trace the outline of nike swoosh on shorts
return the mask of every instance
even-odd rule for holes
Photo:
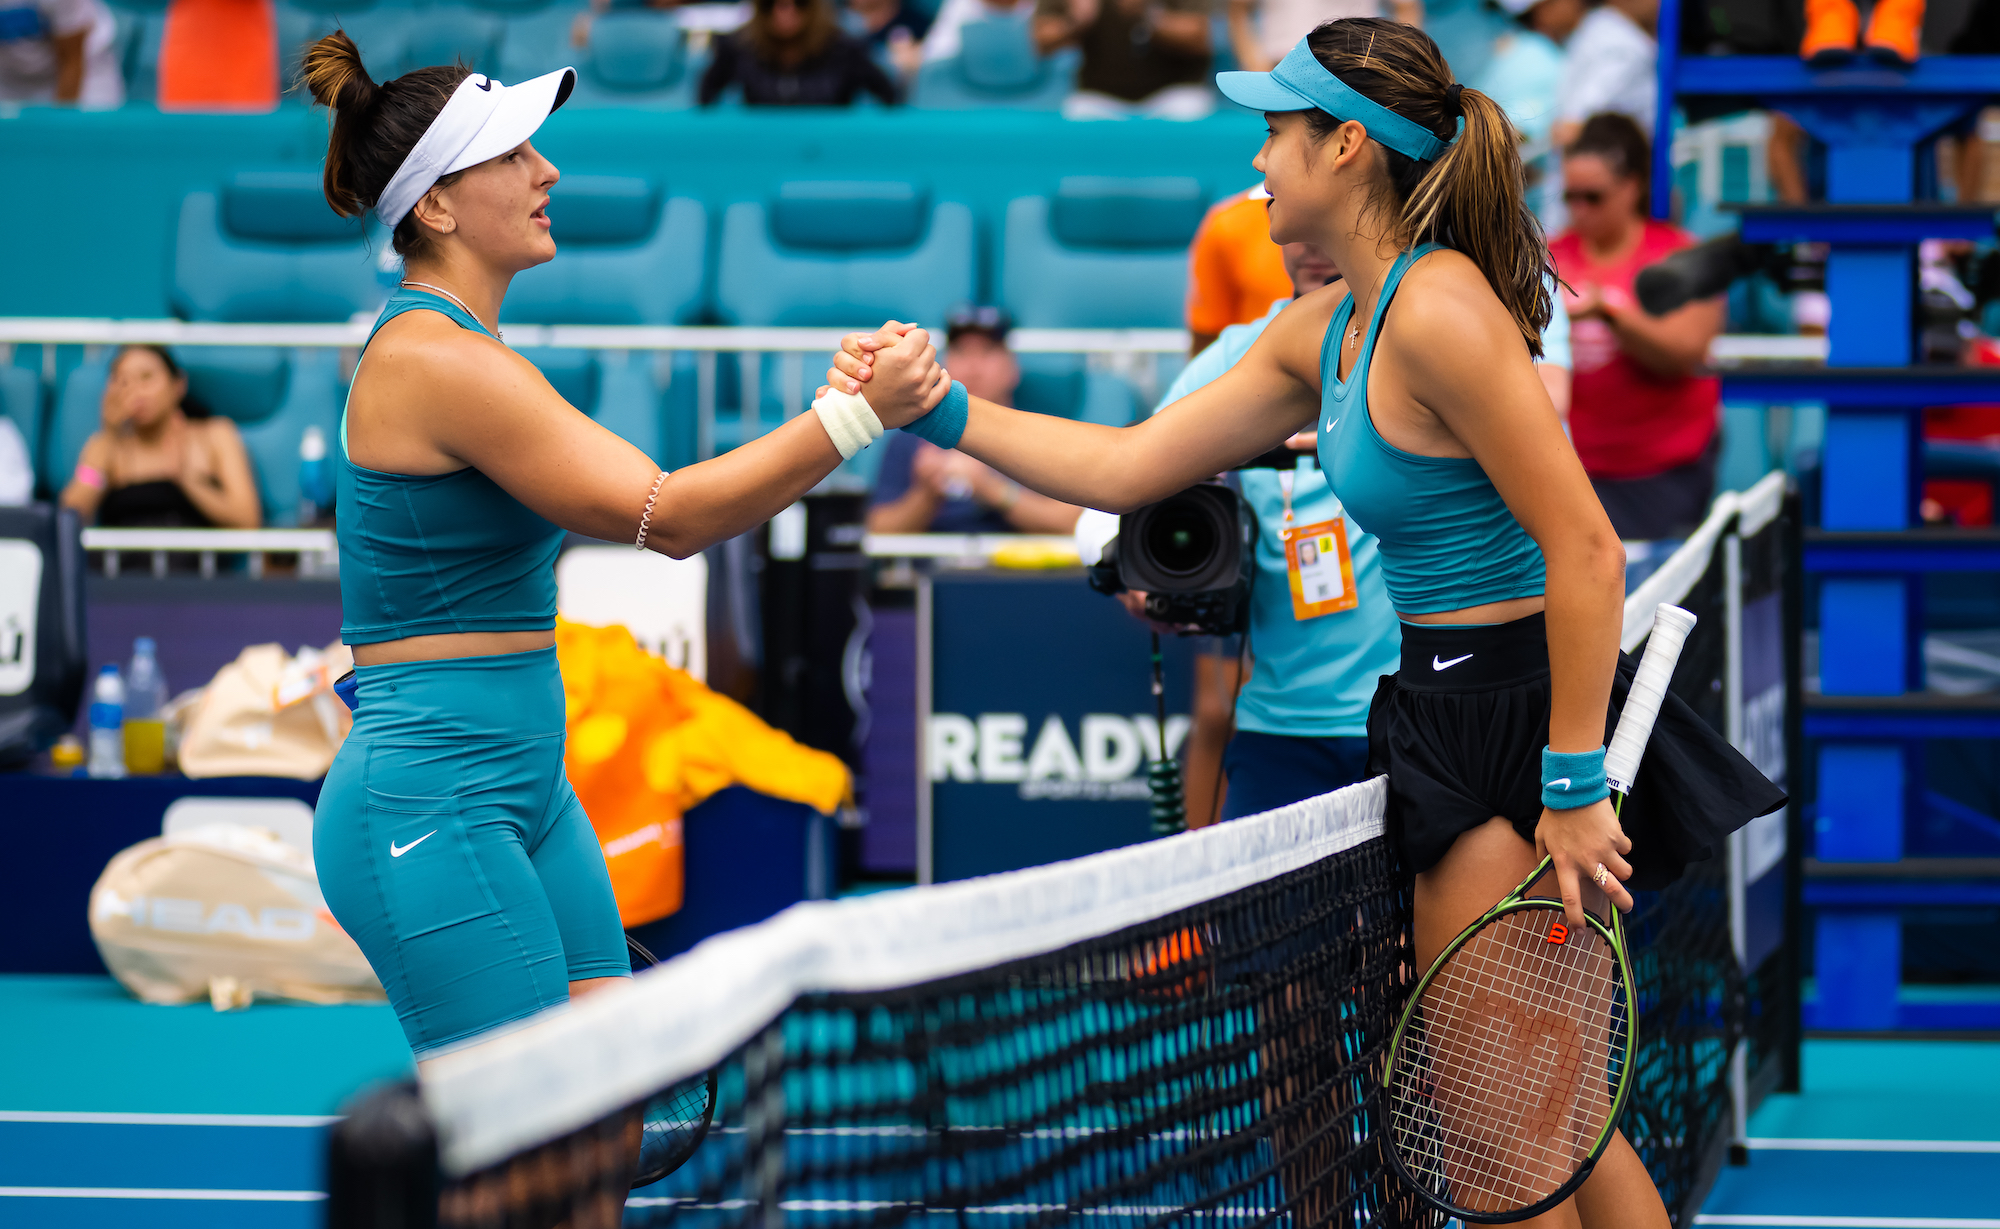
[[[399,858],[436,833],[437,829],[432,831],[406,845],[399,847],[392,841],[390,845],[390,853],[393,858]]]
[[[1446,661],[1442,661],[1434,654],[1432,665],[1433,671],[1442,671],[1470,659],[1475,654],[1468,654]]]

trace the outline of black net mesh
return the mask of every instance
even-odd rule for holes
[[[1039,1226],[1087,1215],[1094,1226],[1195,1223],[1426,1226],[1441,1223],[1387,1177],[1380,1146],[1378,1069],[1411,977],[1407,890],[1380,838],[1297,871],[1113,934],[1047,954],[900,991],[806,996],[724,1063],[717,1124],[690,1163],[664,1181],[632,1193],[624,1225],[889,1225],[946,1213],[962,1224]],[[620,1152],[633,1129],[629,1112],[461,1182],[447,1197],[447,1224],[608,1224],[629,1169]],[[563,1209],[533,1194],[566,1181],[575,1203]]]

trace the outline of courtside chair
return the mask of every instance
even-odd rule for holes
[[[691,321],[703,315],[707,257],[707,212],[698,200],[668,195],[657,182],[641,177],[577,174],[563,177],[551,194],[550,215],[560,254],[555,261],[517,274],[503,309],[502,323],[600,325],[669,325]],[[663,419],[662,392],[669,389],[692,410],[695,369],[693,356],[618,351],[592,352],[529,347],[521,352],[535,362],[565,399],[667,466],[691,462],[692,453],[670,442]]]
[[[972,210],[959,201],[932,202],[927,189],[904,181],[808,181],[783,184],[769,200],[738,201],[725,211],[718,254],[717,310],[723,322],[742,325],[871,328],[890,318],[921,323],[940,333],[950,306],[975,298],[976,235]],[[744,385],[756,385],[758,396],[745,398],[740,423],[718,427],[718,449],[756,437],[803,407],[792,399],[794,376],[780,356],[770,355],[754,370],[744,368]],[[831,361],[831,354],[807,354],[797,371],[797,390],[807,402]],[[872,450],[856,460],[872,463]]]
[[[927,62],[920,69],[911,93],[910,104],[916,108],[958,110],[996,108],[1055,111],[1073,89],[1080,53],[1068,48],[1043,58],[1034,46],[1027,19],[1000,17],[967,22],[962,28],[960,53],[952,58]]]
[[[1169,328],[1183,325],[1187,282],[1187,247],[1206,209],[1207,198],[1199,182],[1187,177],[1123,178],[1082,176],[1062,178],[1053,197],[1038,196],[1015,199],[1007,207],[1001,264],[1000,298],[1019,326],[1047,328]]]

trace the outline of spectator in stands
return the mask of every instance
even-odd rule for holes
[[[165,347],[126,346],[113,359],[103,396],[100,429],[87,439],[72,478],[60,497],[62,504],[105,526],[189,528],[255,528],[260,524],[261,506],[249,457],[233,421],[211,415],[187,397],[187,379]]]
[[[114,16],[101,0],[0,0],[0,101],[70,103],[89,110],[121,107],[125,98]]]
[[[1036,6],[1036,0],[943,0],[921,49],[924,61],[951,59],[959,55],[962,48],[960,30],[966,24],[977,21],[996,19],[1028,20]]]
[[[871,56],[867,45],[842,30],[830,0],[756,0],[750,20],[741,30],[715,41],[713,57],[699,85],[699,105],[712,105],[732,84],[740,86],[746,105],[787,106],[848,106],[862,90],[891,105],[899,101],[899,89]]]
[[[906,80],[914,76],[923,61],[922,43],[931,28],[931,17],[905,0],[847,0],[844,24],[849,33],[866,43],[879,62],[884,62]]]
[[[1565,45],[1567,56],[1558,97],[1554,138],[1559,147],[1573,143],[1586,118],[1605,112],[1628,115],[1649,139],[1654,130],[1657,106],[1655,28],[1660,0],[1605,0],[1574,21],[1566,37],[1557,37],[1546,28],[1542,31]],[[1582,0],[1546,0],[1536,8],[1558,7],[1549,25],[1557,27],[1582,5]]]
[[[1700,374],[1710,345],[1724,323],[1724,299],[1697,301],[1657,319],[1639,308],[1632,291],[1638,270],[1695,241],[1686,231],[1646,217],[1650,146],[1634,121],[1623,114],[1591,116],[1565,154],[1564,181],[1571,226],[1550,244],[1572,323],[1574,375],[1570,420],[1575,447],[1610,519],[1623,539],[1677,537],[1699,525],[1712,495],[1719,442],[1719,396],[1716,378]]]
[[[1269,238],[1269,193],[1260,185],[1217,202],[1206,214],[1190,246],[1187,322],[1191,337],[1190,357],[1205,350],[1227,326],[1257,321],[1267,313],[1272,302],[1291,297],[1294,283],[1285,270],[1282,249]]]
[[[1070,119],[1108,119],[1138,116],[1183,120],[1201,118],[1213,112],[1216,99],[1208,84],[1212,47],[1207,1],[1200,0],[1037,0],[1032,30],[1038,48],[1045,56],[1064,46],[1078,45],[1082,54],[1077,91],[1064,101],[1063,114]]]
[[[1305,36],[1325,21],[1356,17],[1386,17],[1421,28],[1424,18],[1423,0],[1229,0],[1227,21],[1232,50],[1240,68],[1251,71],[1268,71]]]
[[[946,451],[907,432],[894,432],[882,441],[884,452],[866,520],[867,530],[879,533],[990,533],[1013,532],[1065,534],[1073,531],[1081,510],[1026,489],[987,466],[957,451]],[[965,307],[953,312],[947,322],[947,360],[951,374],[973,395],[1011,407],[1021,375],[1018,360],[1005,342],[1011,323],[1004,312],[995,307]]]

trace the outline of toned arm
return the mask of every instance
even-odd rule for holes
[[[355,464],[392,473],[435,474],[472,466],[554,524],[608,541],[632,540],[660,469],[650,457],[564,402],[533,365],[492,338],[460,329],[442,316],[420,311],[389,322],[370,345],[350,406],[348,447]],[[815,414],[803,414],[756,441],[672,474],[659,487],[647,547],[680,559],[748,530],[794,502],[840,463],[841,457]],[[883,385],[870,393],[896,397],[907,419],[943,396],[926,371],[935,357],[920,329],[882,353]]]
[[[102,432],[95,432],[87,440],[79,456],[77,467],[79,471],[88,467],[98,472],[97,482],[87,482],[75,473],[62,491],[59,501],[62,506],[76,511],[87,522],[94,517],[103,499],[110,466],[110,447]]]

